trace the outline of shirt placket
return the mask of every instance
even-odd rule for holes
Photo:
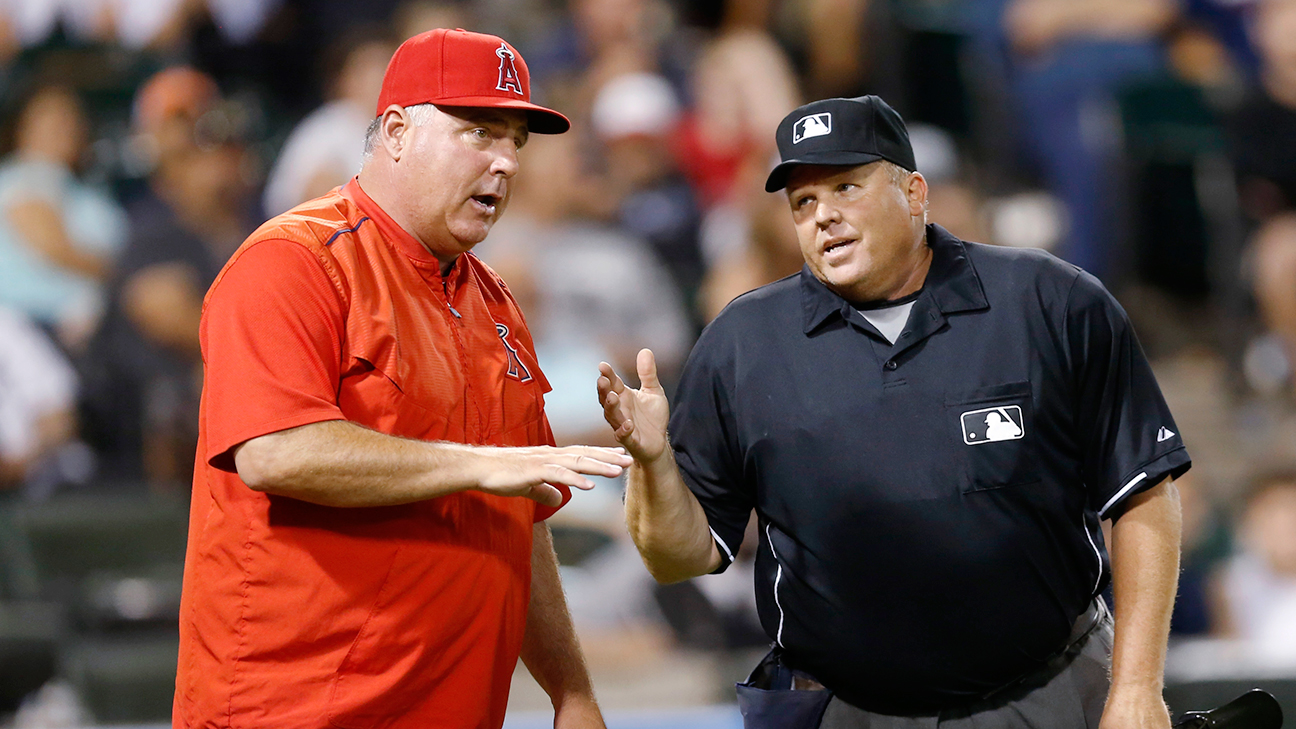
[[[476,398],[471,369],[464,337],[462,327],[471,326],[471,322],[466,322],[462,309],[472,309],[463,306],[463,302],[457,302],[461,305],[456,308],[457,296],[461,287],[455,286],[454,275],[462,263],[457,260],[449,276],[443,276],[438,269],[434,270],[434,277],[439,284],[431,287],[437,289],[444,305],[443,313],[452,337],[460,367],[464,390],[463,396],[468,417],[465,418],[467,424],[472,426],[472,432],[466,434],[466,440],[472,443],[481,443],[485,429],[485,423],[481,407]],[[471,416],[475,414],[475,422]]]

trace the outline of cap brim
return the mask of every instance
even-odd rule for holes
[[[784,188],[792,169],[800,165],[855,166],[866,164],[884,159],[881,155],[868,153],[841,151],[810,152],[795,158],[783,161],[770,172],[765,185],[765,190],[772,193]]]
[[[532,133],[545,134],[559,134],[567,132],[570,128],[570,120],[561,113],[526,101],[490,96],[478,96],[441,99],[430,102],[440,106],[460,107],[517,109],[527,112],[528,131]]]

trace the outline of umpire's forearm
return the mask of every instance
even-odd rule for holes
[[[1128,685],[1160,690],[1163,682],[1164,665],[1171,614],[1176,590],[1179,565],[1181,522],[1179,496],[1173,482],[1168,479],[1155,487],[1130,498],[1130,504],[1112,526],[1112,566],[1115,607],[1115,633],[1112,662],[1113,691]]]
[[[660,583],[673,583],[711,572],[720,565],[720,557],[701,506],[681,478],[672,451],[668,448],[661,458],[646,464],[636,460],[627,473],[626,508],[627,527],[650,574]]]

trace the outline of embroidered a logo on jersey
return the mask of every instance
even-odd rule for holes
[[[499,74],[496,89],[503,91],[512,91],[520,95],[525,95],[515,64],[515,54],[504,42],[495,52],[500,59]]]
[[[1176,433],[1163,426],[1162,426],[1158,432],[1156,439],[1158,443],[1168,440],[1176,436]]]
[[[507,375],[524,383],[532,380],[533,376],[522,362],[519,356],[517,348],[509,342],[508,338],[510,331],[507,325],[496,323],[496,329],[501,341],[507,352],[508,364]]]
[[[1024,435],[1022,411],[1019,405],[1007,405],[975,410],[963,413],[961,419],[964,442],[969,445],[977,445],[1002,441],[1021,439]]]
[[[799,143],[805,139],[827,135],[831,133],[832,125],[832,112],[824,112],[803,117],[794,124],[793,131],[793,144]]]

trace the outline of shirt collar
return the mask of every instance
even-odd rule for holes
[[[938,225],[929,224],[926,231],[927,241],[933,252],[933,258],[923,286],[924,293],[943,314],[989,308],[980,279],[969,259],[963,242]],[[835,314],[845,319],[849,314],[850,304],[815,277],[807,266],[803,266],[800,276],[804,331],[808,335]]]
[[[431,266],[439,273],[440,261],[410,233],[393,220],[360,186],[357,177],[353,177],[341,190],[341,195],[356,205],[364,215],[370,218],[377,227],[383,238],[409,258],[420,268]]]

